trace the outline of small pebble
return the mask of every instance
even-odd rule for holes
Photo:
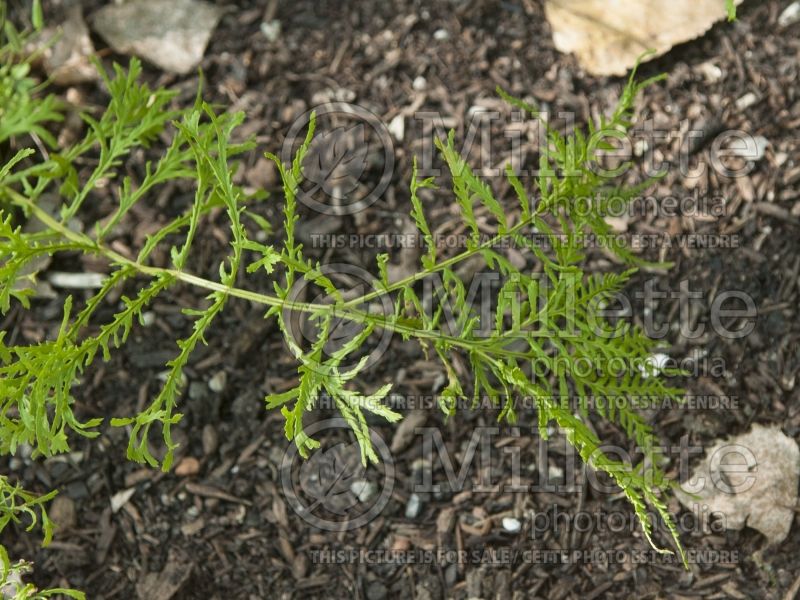
[[[663,353],[656,353],[646,358],[646,365],[640,365],[640,370],[644,378],[648,378],[652,375],[658,375],[668,363],[670,357]]]
[[[399,141],[403,141],[405,129],[404,124],[405,126],[404,118],[402,114],[398,114],[391,120],[387,128],[390,133]]]
[[[181,477],[196,475],[200,470],[200,464],[198,460],[192,457],[185,457],[180,462],[175,469],[175,474]]]
[[[517,533],[521,531],[522,525],[518,519],[510,517],[504,517],[502,520],[503,529],[510,533]]]
[[[564,470],[559,466],[550,464],[548,467],[548,480],[550,481],[559,480],[564,474]]]
[[[800,1],[795,1],[784,9],[778,19],[779,26],[783,27],[787,27],[800,21]]]
[[[405,517],[409,519],[415,519],[419,515],[421,510],[422,504],[421,498],[416,494],[412,493],[409,498],[406,506],[405,513]]]
[[[735,146],[729,147],[730,154],[744,158],[750,161],[760,161],[764,156],[766,149],[770,144],[769,140],[763,136],[756,136],[748,137],[746,136],[737,140]]]
[[[372,482],[364,480],[356,480],[350,485],[350,490],[358,499],[362,503],[367,503],[375,496],[378,490],[377,485]]]
[[[448,40],[450,36],[448,31],[444,29],[440,28],[435,31],[433,35],[434,39],[438,41],[443,41]]]
[[[736,100],[736,107],[740,110],[744,110],[754,105],[758,101],[758,97],[754,92],[749,92]]]
[[[649,149],[649,145],[646,140],[640,139],[634,143],[633,151],[635,156],[640,157],[644,155]]]
[[[49,516],[56,524],[60,530],[69,529],[77,525],[75,504],[73,500],[67,496],[62,495],[58,495],[53,501],[49,508]]]
[[[721,81],[724,75],[721,68],[715,64],[709,61],[710,62],[705,62],[698,65],[697,69],[708,83],[715,83]]]
[[[353,102],[357,96],[356,92],[347,88],[336,88],[333,93],[333,99],[340,102]]]
[[[227,373],[224,371],[219,371],[208,381],[208,386],[210,390],[216,393],[221,393],[225,388],[227,380]]]
[[[46,276],[49,282],[55,287],[70,289],[98,289],[102,287],[105,279],[104,275],[100,273],[87,272],[83,273],[61,272],[51,271]]]
[[[262,33],[268,41],[274,43],[279,39],[281,32],[281,24],[279,20],[273,20],[266,22],[261,22],[260,29]]]
[[[769,140],[762,136],[756,136],[753,138],[756,148],[756,155],[750,158],[757,161],[763,159],[766,149],[770,144]]]
[[[416,91],[421,91],[426,89],[427,85],[427,80],[422,76],[417,76],[412,83],[412,88]]]

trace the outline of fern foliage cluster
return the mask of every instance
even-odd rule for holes
[[[250,236],[254,227],[266,233],[271,227],[253,208],[263,197],[249,195],[233,182],[237,155],[255,148],[253,142],[234,143],[234,132],[244,119],[198,100],[190,108],[174,108],[174,93],[142,84],[138,61],[103,76],[110,100],[102,114],[83,113],[85,136],[70,146],[60,148],[47,127],[63,118],[55,98],[42,94],[29,78],[27,61],[4,60],[0,72],[0,143],[13,141],[14,151],[0,169],[0,310],[5,315],[16,305],[31,308],[40,257],[90,255],[108,264],[101,286],[89,298],[65,299],[60,327],[50,340],[22,346],[0,331],[0,454],[15,455],[24,444],[39,458],[69,451],[73,436],[96,437],[103,419],[84,420],[75,411],[75,395],[88,366],[120,349],[154,300],[180,286],[192,286],[206,296],[195,308],[183,310],[193,324],[186,338],[178,339],[161,388],[138,415],[110,415],[110,425],[129,431],[128,458],[169,470],[176,446],[170,431],[179,420],[185,366],[232,297],[264,306],[264,319],[275,319],[297,364],[296,387],[264,398],[267,410],[280,410],[285,419],[285,435],[305,457],[323,442],[304,433],[304,417],[323,395],[332,400],[360,444],[362,462],[378,461],[369,436],[368,413],[394,423],[403,417],[386,402],[392,384],[369,390],[358,385],[369,359],[362,350],[372,334],[382,330],[419,343],[442,364],[448,380],[440,395],[440,410],[452,417],[463,399],[494,399],[501,420],[516,424],[523,417],[517,399],[534,398],[540,435],[555,423],[590,466],[609,475],[625,493],[653,546],[648,506],[660,513],[682,556],[677,530],[664,500],[668,488],[652,427],[636,410],[647,399],[681,396],[655,368],[641,368],[657,348],[642,330],[628,323],[607,321],[600,312],[622,290],[640,262],[612,234],[605,219],[610,198],[633,197],[650,182],[627,190],[597,173],[597,157],[608,147],[604,133],[624,131],[630,124],[635,97],[653,79],[638,83],[631,76],[611,117],[566,135],[548,127],[536,181],[521,181],[509,165],[505,175],[515,196],[511,211],[456,151],[453,134],[436,144],[450,174],[446,183],[418,177],[415,166],[410,186],[411,216],[425,245],[417,271],[401,280],[390,280],[387,254],[378,255],[372,290],[355,297],[339,287],[303,249],[296,232],[300,212],[297,196],[314,131],[314,119],[291,165],[270,154],[283,180],[282,225],[272,224],[278,235]],[[150,201],[165,184],[180,180],[194,183],[192,205],[148,237],[134,255],[123,255],[109,242],[136,203]],[[437,246],[426,213],[423,189],[444,185],[455,201],[469,238],[463,250],[447,255]],[[203,223],[212,211],[227,215],[230,245],[214,279],[197,275],[189,268]],[[502,282],[488,336],[477,310],[467,302],[469,283],[457,268],[468,261],[500,274]],[[35,498],[4,476],[0,480],[0,529],[23,513],[43,523],[46,542],[53,530],[42,503],[51,496]],[[635,465],[608,456],[591,423],[597,417],[617,424],[637,445],[640,459]],[[85,232],[74,227],[101,182],[112,182],[116,202],[113,210]],[[619,273],[586,273],[588,240],[598,240],[627,267]],[[170,140],[158,159],[147,163],[139,181],[122,175],[122,166],[135,150],[148,147],[160,138]],[[303,312],[314,328],[314,339],[303,343],[293,332],[286,316]],[[298,281],[314,287],[332,299],[326,303],[300,302],[291,294]],[[536,270],[520,269],[502,251],[509,242],[528,253]],[[418,283],[432,276],[441,279],[431,306],[420,296]],[[332,333],[341,320],[354,325],[355,333],[344,343],[330,344]],[[159,459],[151,452],[152,430],[163,436],[167,453]],[[126,291],[111,318],[101,318],[116,290]],[[514,107],[538,117],[535,108],[497,90]],[[42,198],[54,194],[62,200],[56,212],[45,207]],[[389,299],[392,311],[370,311],[375,300]],[[476,213],[489,215],[492,232],[488,239]],[[156,249],[168,248],[169,264],[156,263]],[[6,576],[12,568],[3,550],[0,565]],[[17,56],[10,43],[1,51]],[[41,145],[26,147],[34,137]]]

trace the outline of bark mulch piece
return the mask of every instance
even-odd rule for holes
[[[508,484],[516,449],[527,485],[542,484],[540,472],[554,480],[553,488],[531,493],[471,490],[455,493],[430,490],[410,499],[421,455],[419,439],[380,424],[376,429],[392,446],[396,472],[395,490],[378,517],[357,531],[329,532],[308,525],[288,506],[279,483],[284,444],[282,416],[263,411],[263,394],[289,387],[291,368],[278,331],[262,322],[260,310],[233,299],[190,365],[179,430],[184,470],[166,475],[125,461],[125,432],[109,429],[97,444],[76,439],[73,454],[43,462],[15,461],[14,470],[27,488],[61,488],[60,515],[68,524],[48,549],[37,548],[34,538],[9,527],[2,538],[14,555],[36,561],[35,581],[42,585],[71,584],[95,598],[499,598],[793,598],[800,587],[800,549],[797,534],[770,550],[754,530],[703,533],[689,526],[682,537],[687,549],[702,555],[686,571],[677,563],[645,554],[649,549],[624,500],[579,487],[565,492],[554,484],[588,476],[583,469],[572,470],[563,440],[556,434],[546,453],[541,450],[531,411],[521,414],[522,436],[504,426],[492,441],[498,449],[491,464],[467,476]],[[636,216],[616,224],[630,234],[738,236],[736,247],[710,249],[676,245],[647,257],[676,263],[666,274],[641,272],[631,286],[636,290],[653,277],[659,289],[677,291],[684,281],[705,295],[691,306],[690,323],[707,327],[699,339],[669,331],[670,354],[724,367],[686,380],[690,393],[737,397],[732,410],[696,410],[674,407],[650,415],[656,431],[664,442],[708,445],[717,437],[746,431],[752,422],[778,424],[789,436],[800,437],[798,279],[800,269],[800,90],[797,81],[800,47],[797,25],[782,30],[776,25],[785,1],[745,2],[739,22],[715,26],[707,35],[643,66],[642,75],[668,72],[668,80],[646,90],[636,121],[677,132],[674,138],[655,142],[663,160],[673,159],[690,143],[690,168],[708,166],[715,132],[738,128],[770,142],[748,177],[727,180],[708,167],[688,177],[672,171],[655,185],[657,196],[725,198],[723,212],[713,218],[692,214]],[[404,123],[402,141],[395,139],[396,165],[387,194],[361,213],[324,219],[328,233],[402,232],[410,207],[407,191],[412,159],[427,134],[415,111],[438,111],[462,141],[476,106],[511,113],[494,94],[495,85],[536,100],[545,111],[573,111],[580,123],[615,103],[623,81],[585,75],[572,57],[555,52],[540,1],[500,1],[355,3],[301,0],[291,3],[229,2],[203,60],[208,99],[247,112],[246,133],[256,134],[260,150],[245,159],[242,179],[279,195],[275,173],[259,158],[262,150],[278,151],[294,118],[327,99],[342,99],[368,108],[387,124],[400,115]],[[179,311],[201,297],[182,288],[153,308],[153,324],[133,331],[129,345],[89,372],[80,391],[83,416],[130,414],[157,390],[159,372],[175,352],[173,340],[191,327]],[[317,560],[320,549],[472,552],[537,551],[537,558],[407,564],[356,561],[336,565]],[[398,394],[430,394],[443,374],[413,345],[394,341],[386,358],[369,373],[376,385],[394,379]],[[742,340],[725,340],[708,327],[714,293],[737,288],[751,295],[760,313],[754,331]],[[496,423],[492,411],[467,412],[445,423],[437,411],[429,411],[423,426],[438,427],[457,471],[474,427]],[[630,525],[616,532],[605,529],[534,532],[535,516],[617,511],[629,516]],[[177,186],[126,221],[129,232],[118,241],[135,249],[155,220],[165,219],[190,201],[192,189]],[[59,325],[61,298],[9,316],[3,326],[25,339],[38,340]],[[228,240],[223,217],[203,231],[204,244],[191,269],[212,275]],[[455,229],[450,197],[444,188],[429,198],[431,227],[443,232]],[[320,260],[372,267],[377,249],[318,250]],[[198,77],[170,75],[148,69],[151,82],[176,87],[186,102],[193,100]],[[678,299],[669,297],[652,308],[657,323],[678,323]],[[494,162],[505,163],[510,147],[501,134],[493,137]],[[501,177],[489,181],[512,212],[515,201]],[[612,443],[625,443],[620,432],[604,424],[598,434]],[[277,202],[266,205],[264,216],[277,225],[282,220]],[[113,512],[110,499],[126,489],[134,492]],[[280,22],[278,37],[271,40],[260,24]],[[76,89],[85,99],[100,98],[91,84]],[[611,265],[599,251],[591,256],[597,270]],[[62,5],[45,3],[46,16],[65,14]],[[134,173],[143,171],[145,152],[127,166]],[[86,16],[103,3],[87,0],[80,3]],[[522,529],[510,533],[503,519],[517,519]],[[468,158],[474,166],[482,159],[476,148]],[[438,482],[447,480],[440,465],[434,472]],[[706,136],[687,136],[690,129],[707,131]],[[300,222],[318,216],[306,210]],[[734,560],[714,560],[727,551]]]

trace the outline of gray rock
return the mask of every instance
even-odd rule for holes
[[[49,509],[49,516],[57,525],[62,530],[70,529],[75,526],[77,521],[75,504],[73,500],[67,496],[63,495],[58,495],[53,501]]]
[[[136,55],[167,71],[182,74],[190,73],[201,61],[212,32],[221,17],[221,8],[200,0],[132,0],[121,4],[109,3],[94,14],[91,19],[93,29],[119,53]]]

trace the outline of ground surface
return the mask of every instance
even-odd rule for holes
[[[703,535],[695,527],[681,538],[688,549],[738,552],[733,561],[697,560],[688,572],[673,562],[650,558],[638,565],[630,551],[648,549],[637,526],[608,531],[530,533],[533,513],[629,510],[617,495],[569,492],[505,493],[496,492],[422,493],[418,515],[406,516],[415,469],[422,457],[418,439],[404,445],[393,428],[378,425],[378,431],[392,446],[397,481],[387,505],[366,527],[343,533],[316,530],[295,514],[282,491],[278,472],[286,446],[280,415],[263,410],[263,393],[288,388],[293,372],[278,331],[261,323],[261,310],[233,301],[191,364],[181,432],[184,454],[199,459],[199,473],[189,476],[165,475],[125,461],[125,432],[109,431],[99,446],[79,439],[67,460],[17,464],[17,473],[27,488],[60,488],[64,497],[56,512],[69,525],[48,549],[39,549],[36,538],[9,529],[2,540],[19,556],[34,560],[39,584],[73,584],[93,598],[161,598],[142,586],[147,573],[163,592],[166,579],[186,579],[174,598],[583,598],[788,598],[796,591],[800,562],[799,523],[780,547],[767,549],[762,535],[750,529]],[[469,107],[480,105],[507,112],[492,91],[499,84],[514,94],[530,96],[552,110],[575,111],[579,122],[612,106],[621,88],[620,80],[587,76],[572,58],[555,52],[540,2],[535,0],[450,2],[336,2],[301,0],[289,3],[236,2],[215,31],[203,65],[210,97],[247,112],[247,132],[256,134],[260,150],[277,150],[294,119],[327,95],[366,106],[388,123],[400,112],[407,117],[404,140],[395,142],[397,162],[388,193],[358,216],[326,217],[307,227],[333,233],[407,231],[409,162],[425,132],[410,118],[416,110],[440,111],[463,137]],[[725,340],[712,331],[697,341],[669,332],[670,355],[722,361],[725,373],[700,373],[685,383],[692,393],[736,396],[739,404],[732,410],[666,409],[650,415],[660,439],[675,445],[683,438],[698,444],[745,431],[754,422],[779,424],[790,437],[800,438],[798,279],[800,268],[800,86],[800,25],[781,31],[775,24],[785,1],[748,2],[736,24],[720,24],[703,38],[678,48],[643,69],[645,74],[668,72],[668,80],[645,91],[639,114],[679,133],[691,128],[740,129],[766,138],[771,144],[749,177],[735,181],[708,174],[691,180],[673,172],[658,184],[658,193],[685,196],[693,190],[729,199],[721,218],[641,217],[625,223],[628,233],[698,233],[738,235],[739,248],[667,250],[676,267],[668,273],[640,274],[634,287],[655,276],[659,289],[674,290],[686,279],[694,290],[742,289],[752,296],[760,312],[754,332],[742,340]],[[174,352],[174,337],[188,330],[179,308],[199,300],[194,291],[183,288],[153,307],[155,325],[136,331],[127,347],[88,375],[82,390],[83,415],[128,415],[157,389],[159,372]],[[621,550],[624,560],[520,561],[516,564],[315,564],[315,550],[360,548],[407,550],[507,548],[533,550]],[[441,369],[412,344],[393,339],[388,355],[367,376],[377,384],[393,380],[399,394],[429,394],[441,383]],[[557,481],[567,462],[558,436],[545,456],[531,430],[536,417],[523,412],[520,437],[506,427],[492,440],[496,447],[519,446],[523,465],[538,464]],[[465,413],[445,424],[436,410],[426,410],[417,423],[438,427],[458,469],[474,426],[494,423],[493,412]],[[50,332],[60,319],[61,299],[37,303],[34,312],[14,312],[1,325],[31,342]],[[227,236],[223,217],[203,232],[204,251],[192,268],[212,276]],[[119,242],[136,248],[148,223],[174,211],[166,199],[126,222],[129,232]],[[276,176],[255,154],[245,160],[244,181],[278,194]],[[372,268],[374,249],[317,250],[320,259]],[[496,452],[492,463],[467,472],[470,482],[488,474],[498,483],[510,474],[512,453]],[[454,220],[448,195],[443,189],[429,200],[431,224],[445,232]],[[178,78],[150,69],[151,81],[179,87],[185,100],[192,99],[197,77]],[[266,11],[283,26],[279,40],[270,43],[259,29]],[[654,309],[661,322],[678,322],[676,302],[664,301]],[[709,322],[709,295],[692,307],[693,323]],[[110,497],[130,488],[134,493],[119,512],[111,513]],[[510,534],[501,524],[504,516],[519,518],[523,531]],[[658,142],[666,159],[676,155],[682,141]],[[697,145],[691,161],[708,163],[708,146]],[[82,97],[98,102],[100,94],[91,84],[78,90]],[[498,177],[491,184],[513,206],[508,190]],[[46,14],[57,20],[65,7],[46,4]],[[126,165],[132,173],[141,172],[143,155]],[[501,138],[495,158],[499,164],[509,146]],[[609,261],[599,252],[591,264],[603,270]],[[522,469],[531,484],[540,479],[535,469]],[[608,427],[607,439],[623,443],[621,434]],[[736,102],[750,92],[756,96],[751,106]],[[277,225],[277,207],[263,213]],[[436,481],[445,481],[443,469],[435,468]],[[98,3],[84,2],[88,14]]]

